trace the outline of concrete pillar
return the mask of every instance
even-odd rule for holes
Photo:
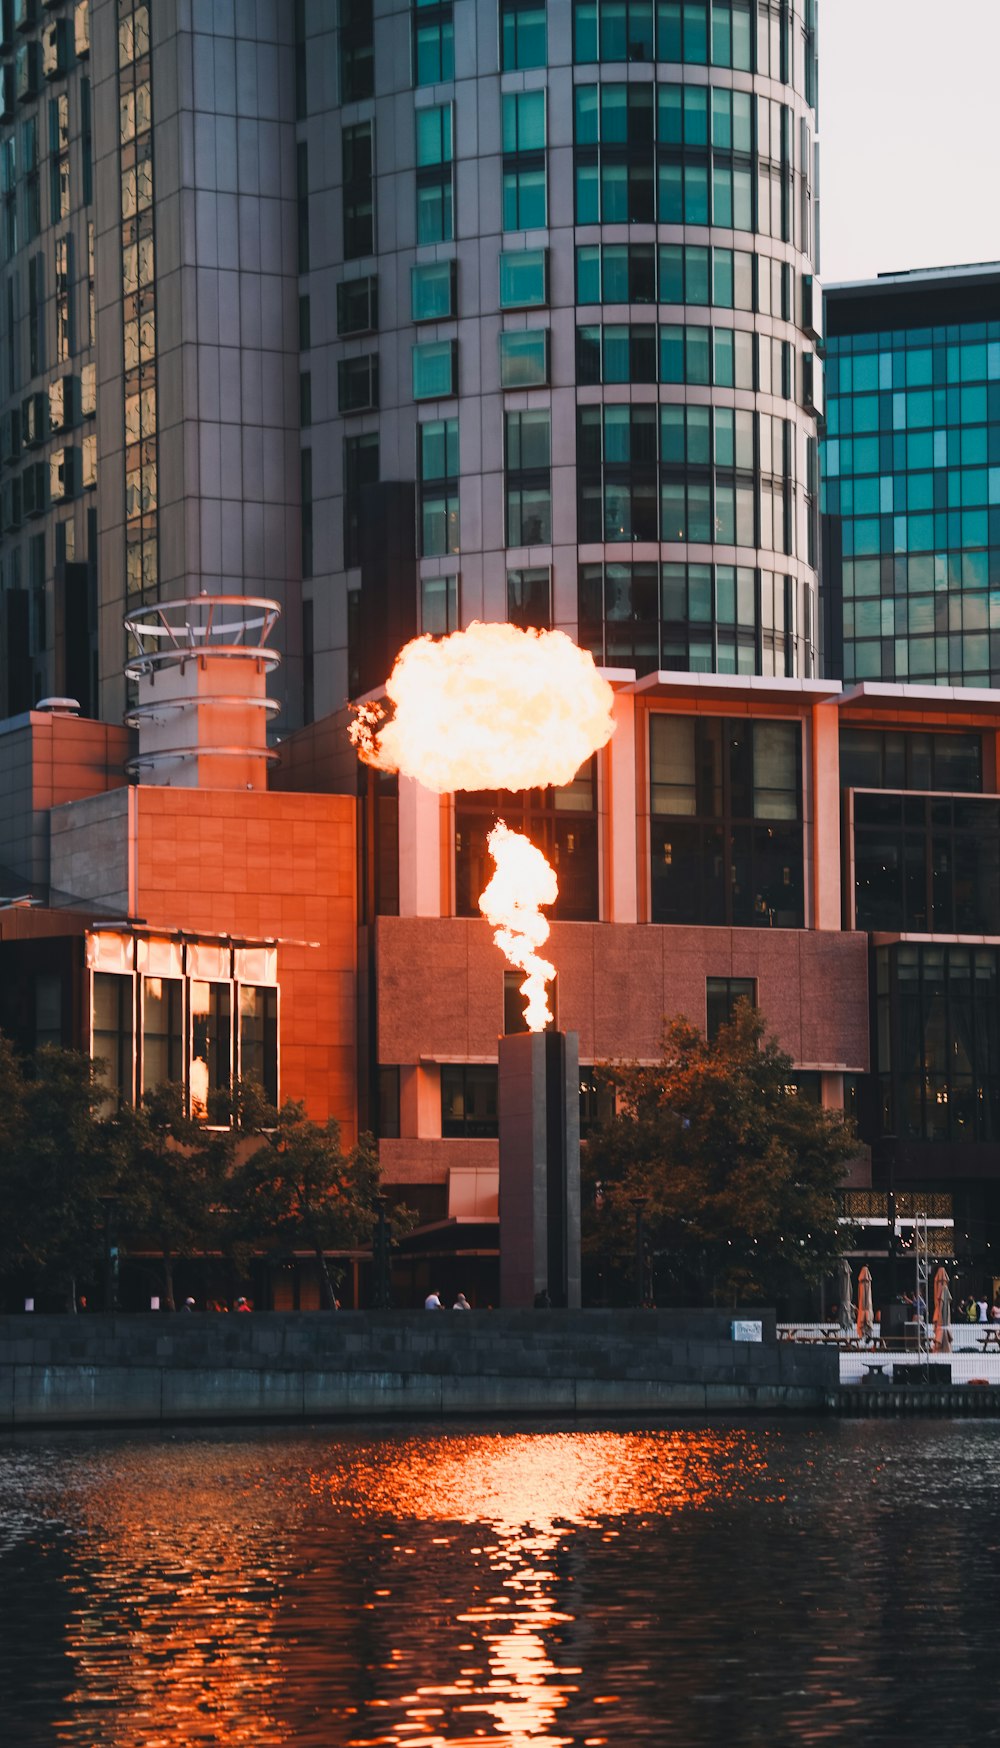
[[[540,1294],[547,1293],[552,1306],[578,1308],[581,1302],[580,1227],[579,1053],[577,1033],[549,1032],[510,1035],[499,1039],[499,1116],[500,1138],[499,1206],[500,1238],[500,1302],[506,1308],[533,1306]]]
[[[609,744],[607,765],[609,794],[607,800],[609,857],[606,884],[608,920],[615,923],[634,923],[638,921],[636,756],[635,739],[635,697],[630,693],[618,692],[614,701],[615,732]]]
[[[422,916],[437,917],[441,914],[441,798],[413,779],[400,775],[399,780],[399,864],[400,876],[399,915],[406,917]]]
[[[817,929],[839,931],[841,927],[841,854],[839,742],[840,712],[836,702],[816,704],[812,713],[812,757],[811,836],[813,909],[812,926]]]

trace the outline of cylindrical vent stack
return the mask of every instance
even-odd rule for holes
[[[137,684],[138,698],[125,720],[139,732],[139,751],[128,770],[145,784],[224,789],[266,788],[266,765],[277,757],[267,746],[267,718],[279,708],[267,695],[267,676],[281,661],[269,641],[281,611],[276,601],[264,598],[201,594],[197,597],[151,604],[129,613],[124,623],[137,653],[127,661],[126,676]]]

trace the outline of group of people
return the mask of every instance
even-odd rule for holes
[[[428,1293],[424,1302],[424,1309],[432,1311],[447,1308],[440,1295],[439,1291],[435,1289]],[[463,1292],[459,1292],[452,1307],[453,1311],[470,1311],[472,1307]]]
[[[956,1309],[955,1320],[959,1322],[980,1323],[1000,1323],[1000,1304],[988,1305],[985,1298],[970,1297],[961,1300]]]
[[[236,1298],[231,1309],[236,1313],[251,1313],[253,1308],[247,1298],[241,1295]],[[224,1301],[206,1301],[205,1309],[211,1312],[224,1313],[228,1312],[229,1308]],[[187,1313],[194,1313],[197,1309],[197,1303],[193,1296],[189,1296],[185,1299],[182,1310]]]

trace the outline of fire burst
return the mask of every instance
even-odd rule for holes
[[[560,631],[521,630],[505,623],[475,624],[438,641],[426,636],[410,642],[399,654],[385,688],[394,710],[390,718],[379,704],[358,705],[349,735],[363,761],[384,770],[401,772],[438,794],[464,790],[541,788],[569,784],[587,758],[607,744],[614,730],[612,690],[596,669],[592,656]],[[550,929],[538,906],[553,903],[558,890],[555,872],[535,845],[500,822],[490,834],[489,847],[498,868],[478,903],[495,930],[495,940],[512,964],[528,973],[521,991],[528,999],[526,1016],[530,1030],[542,1029],[551,1019],[544,986],[555,976],[554,967],[536,953]]]
[[[551,926],[539,907],[553,904],[558,892],[557,875],[541,851],[522,834],[510,830],[503,821],[498,821],[488,836],[487,844],[497,869],[478,900],[480,910],[494,928],[494,940],[511,965],[527,973],[519,991],[526,999],[525,1016],[529,1030],[541,1030],[553,1020],[545,988],[555,975],[555,967],[536,951],[549,936]]]

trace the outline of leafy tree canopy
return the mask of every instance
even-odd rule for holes
[[[605,1065],[599,1073],[614,1088],[616,1109],[588,1139],[584,1169],[590,1188],[586,1244],[591,1253],[630,1255],[637,1199],[649,1239],[661,1262],[657,1278],[669,1278],[670,1297],[713,1303],[782,1296],[797,1281],[814,1282],[831,1270],[844,1245],[836,1197],[844,1162],[856,1150],[852,1130],[839,1114],[826,1111],[791,1090],[795,1077],[792,1060],[765,1031],[765,1020],[744,1001],[711,1044],[683,1017],[666,1025],[660,1061],[651,1066]]]

